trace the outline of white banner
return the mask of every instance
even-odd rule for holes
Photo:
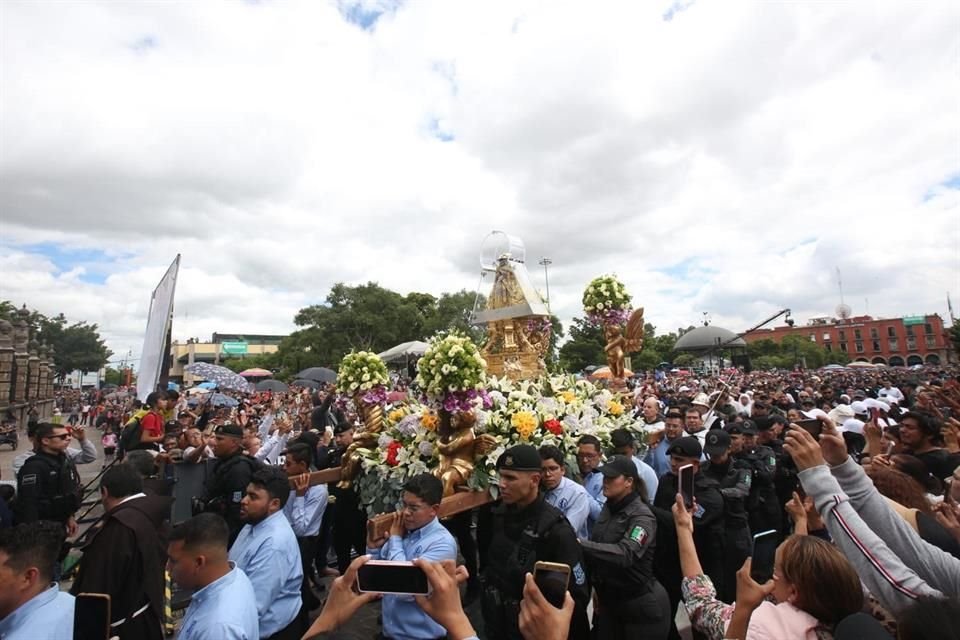
[[[164,347],[172,318],[175,288],[180,262],[179,253],[152,294],[137,380],[137,397],[144,402],[147,396],[156,389],[165,360]]]

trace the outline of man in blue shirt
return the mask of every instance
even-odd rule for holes
[[[558,447],[551,445],[540,446],[539,452],[542,462],[542,472],[541,487],[546,502],[561,511],[570,523],[579,538],[584,539],[589,539],[588,521],[590,513],[590,504],[591,500],[586,491],[582,486],[565,477],[565,463],[564,456]]]
[[[659,481],[655,471],[647,464],[642,461],[634,455],[636,448],[633,432],[627,429],[621,428],[611,432],[611,443],[614,450],[614,454],[632,457],[640,478],[644,485],[649,503],[652,504],[654,498],[658,487]]]
[[[683,414],[677,409],[670,409],[664,420],[664,428],[662,432],[662,436],[657,443],[649,448],[643,461],[654,470],[658,479],[671,470],[670,457],[667,452],[670,446],[676,439],[685,435]]]
[[[278,467],[265,467],[254,474],[241,501],[240,518],[245,524],[230,550],[229,557],[249,578],[254,590],[259,618],[259,635],[262,640],[276,640],[299,639],[306,628],[306,612],[301,616],[302,599],[300,592],[303,575],[298,544],[294,533],[282,511],[289,497],[290,487],[286,473]]]
[[[581,437],[578,442],[577,461],[583,485],[590,499],[589,505],[590,513],[588,521],[588,532],[596,521],[605,503],[606,499],[603,493],[603,476],[598,470],[602,457],[600,440],[595,436],[587,434]]]
[[[439,480],[428,472],[412,477],[404,486],[402,496],[402,510],[396,513],[389,532],[379,539],[367,541],[367,551],[375,560],[410,561],[419,558],[434,562],[457,559],[457,547],[455,539],[437,518],[444,487]],[[446,630],[423,611],[412,596],[385,595],[382,602],[383,636],[391,640],[432,640],[446,637]]]
[[[311,564],[316,554],[321,523],[328,500],[328,490],[325,484],[310,486],[309,474],[313,457],[313,452],[308,444],[300,442],[291,445],[284,453],[284,469],[295,488],[290,490],[289,497],[283,511],[296,536],[301,554],[301,563],[304,576],[301,591],[304,607],[309,611],[319,606],[320,602],[311,589],[309,577],[311,569]]]
[[[256,600],[253,588],[247,576],[228,559],[229,528],[223,518],[215,514],[201,514],[184,522],[175,528],[169,540],[168,555],[172,580],[181,587],[195,590],[185,616],[178,636],[180,640],[256,640],[259,636]]]
[[[73,640],[74,596],[60,591],[53,579],[53,570],[65,538],[63,524],[49,521],[35,521],[0,530],[0,637],[4,640]]]

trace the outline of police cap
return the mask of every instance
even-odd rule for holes
[[[703,449],[706,454],[711,457],[721,455],[727,451],[731,444],[731,439],[729,434],[720,429],[711,429],[707,434],[705,438],[705,445]]]
[[[243,438],[243,428],[239,425],[230,423],[226,423],[217,427],[214,432],[215,435],[220,436],[239,438]]]
[[[541,472],[542,461],[537,449],[531,445],[519,444],[508,449],[497,459],[496,468],[499,470],[508,470],[524,472]]]
[[[632,478],[637,481],[638,477],[637,467],[631,458],[627,456],[613,456],[603,465],[598,470],[604,477],[609,478],[623,476]]]
[[[667,450],[667,455],[677,455],[690,458],[700,458],[702,454],[702,447],[699,441],[696,437],[688,436],[679,438],[673,442]]]

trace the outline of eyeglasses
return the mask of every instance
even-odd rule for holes
[[[66,433],[62,434],[46,436],[46,438],[52,439],[56,439],[65,440],[70,438],[70,434],[69,433]]]
[[[401,511],[405,511],[412,514],[415,514],[427,508],[425,505],[413,505],[401,502],[399,506]]]

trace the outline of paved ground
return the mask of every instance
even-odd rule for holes
[[[373,603],[362,610],[344,627],[343,632],[352,640],[374,640],[379,637],[380,629],[379,617],[380,613],[379,603]],[[18,450],[12,451],[9,446],[0,446],[0,482],[16,482],[12,469],[12,464],[15,457],[26,450],[29,444],[25,436],[21,436]],[[102,459],[92,463],[78,466],[82,481],[87,483],[94,479],[101,470]],[[481,638],[485,638],[480,610],[479,600],[466,609],[467,614]],[[686,640],[691,637],[687,618],[682,606],[678,614],[678,626],[682,629],[681,634]],[[99,432],[95,429],[88,430],[99,452]],[[321,600],[325,597],[325,592],[317,592]],[[69,584],[63,584],[63,588],[69,588]],[[312,617],[319,614],[318,608]],[[326,579],[328,585],[331,579]],[[76,446],[75,442],[70,446]]]

